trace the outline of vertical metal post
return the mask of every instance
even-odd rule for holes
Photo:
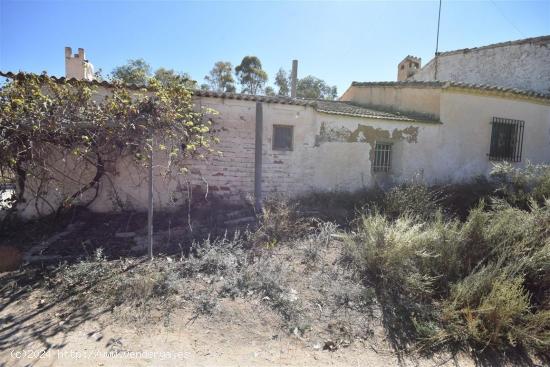
[[[291,97],[294,98],[296,97],[297,89],[297,82],[298,64],[298,60],[294,60],[292,61],[291,80]]]
[[[149,160],[149,166],[148,189],[148,236],[149,250],[149,254],[151,261],[153,258],[153,160],[154,142],[154,138],[152,133],[151,135],[151,146]]]
[[[440,22],[441,12],[442,0],[440,0],[439,3],[439,7],[438,20],[437,27],[436,46],[435,55],[434,76],[434,80],[437,80],[438,66],[438,48],[439,40]]]
[[[255,209],[257,213],[261,213],[262,195],[262,158],[263,136],[263,106],[261,102],[256,102],[256,113],[255,136],[255,183],[254,187],[255,203]]]

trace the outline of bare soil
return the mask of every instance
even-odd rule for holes
[[[38,262],[13,272],[0,274],[0,367],[17,366],[294,366],[456,366],[497,365],[491,361],[474,360],[469,354],[441,352],[427,356],[416,352],[414,345],[399,341],[387,326],[387,310],[383,310],[373,294],[371,303],[359,304],[355,297],[367,288],[352,278],[338,262],[340,242],[335,240],[313,248],[311,242],[299,241],[262,250],[265,260],[283,265],[281,273],[266,274],[280,280],[285,293],[287,310],[259,292],[224,296],[221,290],[229,286],[228,275],[204,274],[199,273],[174,280],[182,291],[177,294],[158,298],[155,302],[107,307],[91,300],[91,290],[79,290],[80,301],[76,302],[72,296],[59,297],[54,289],[43,286],[58,268],[55,262]],[[35,226],[0,239],[0,244],[15,244],[27,250],[65,229],[67,224],[85,222],[78,230],[50,244],[43,253],[61,256],[66,261],[78,264],[79,259],[102,247],[109,263],[131,258],[146,263],[145,259],[129,250],[136,238],[118,238],[115,233],[135,231],[138,236],[143,230],[143,216],[122,214],[88,218],[80,216],[68,219],[54,228]],[[165,237],[174,231],[169,223],[179,222],[179,228],[185,228],[185,219],[174,217],[174,222],[166,220],[156,229],[166,245],[160,252],[173,254],[167,262],[183,266],[185,251]],[[284,313],[295,309],[298,315],[285,318]],[[210,303],[204,304],[204,294],[212,298]],[[91,302],[82,301],[89,293]],[[516,364],[498,361],[499,365]],[[224,221],[221,215],[216,221]]]
[[[112,313],[91,313],[83,320],[75,315],[66,315],[64,305],[40,306],[41,292],[33,292],[1,311],[2,329],[2,346],[0,350],[0,366],[9,366],[398,366],[472,366],[473,362],[466,356],[439,355],[427,359],[411,355],[401,356],[385,341],[381,325],[375,326],[375,332],[369,340],[356,341],[345,347],[340,347],[334,351],[323,350],[325,339],[312,337],[306,338],[287,333],[281,328],[279,316],[259,300],[225,299],[221,300],[212,316],[197,316],[193,310],[184,308],[174,311],[167,320],[161,315],[146,322],[137,321],[133,324],[114,319]],[[14,319],[20,320],[16,326],[12,323]],[[21,321],[21,314],[29,317]]]

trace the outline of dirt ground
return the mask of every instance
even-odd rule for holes
[[[85,321],[63,315],[63,305],[57,305],[50,308],[46,305],[39,307],[41,298],[38,294],[32,294],[2,310],[2,346],[0,350],[0,366],[261,366],[472,366],[473,362],[465,356],[442,355],[428,359],[411,356],[400,358],[383,339],[380,328],[370,340],[352,342],[350,346],[333,351],[323,350],[324,339],[303,338],[285,332],[279,325],[279,317],[260,302],[224,299],[212,315],[196,317],[191,310],[181,309],[171,314],[169,320],[162,320],[123,326],[109,314],[88,315]],[[15,325],[10,324],[10,316],[28,314],[29,318]],[[13,333],[6,333],[10,328],[14,328]]]
[[[158,296],[145,312],[136,302],[136,293],[131,294],[134,303],[105,307],[96,298],[104,294],[75,285],[71,296],[59,297],[57,288],[47,287],[48,277],[54,277],[60,264],[36,262],[13,272],[0,274],[0,367],[23,366],[359,366],[493,366],[493,362],[474,360],[469,354],[441,352],[426,357],[415,352],[412,344],[398,342],[388,329],[388,318],[394,311],[382,309],[375,296],[363,293],[368,288],[353,280],[338,260],[342,244],[335,235],[334,228],[292,243],[262,250],[262,267],[250,267],[240,271],[256,271],[254,278],[260,276],[267,285],[281,286],[282,294],[268,297],[259,291],[239,290],[235,283],[244,273],[195,272],[169,281],[178,291],[170,296]],[[129,256],[128,249],[136,239],[118,238],[115,233],[134,231],[139,235],[142,218],[118,216],[94,221],[52,241],[47,240],[69,227],[29,230],[6,239],[6,244],[19,242],[21,248],[29,248],[45,241],[51,244],[41,250],[40,255],[54,255],[77,266],[81,260],[67,255],[91,253],[99,247],[105,250],[104,266],[120,267],[126,261],[138,267],[150,262],[138,253]],[[183,269],[188,263],[180,246],[175,246],[171,260],[156,254],[161,266],[156,269]],[[159,240],[170,244],[176,233],[172,227],[159,232]],[[207,261],[223,264],[231,253],[213,252]],[[149,277],[159,273],[131,273],[121,272],[117,281],[124,282],[139,274]],[[75,304],[73,294],[78,294],[81,299]],[[284,314],[297,311],[297,315],[292,314],[285,320]],[[88,303],[81,298],[96,297]],[[171,253],[169,247],[164,247],[164,254]],[[517,365],[513,361],[498,365]],[[363,304],[364,297],[373,299]],[[275,297],[285,303],[277,304]],[[535,366],[528,361],[522,365]],[[243,260],[236,255],[235,262]],[[202,306],[205,294],[207,304]],[[229,289],[232,296],[222,290]]]

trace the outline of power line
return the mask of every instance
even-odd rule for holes
[[[526,37],[519,29],[506,15],[503,11],[499,8],[494,0],[491,0],[491,2],[495,7],[501,15],[524,39]]]
[[[440,24],[441,14],[442,0],[439,0],[439,10],[438,14],[437,31],[436,41],[435,58],[434,56],[435,61],[434,70],[434,80],[437,80],[438,62],[438,46],[439,42]]]
[[[440,0],[439,3],[439,8],[438,19],[437,28],[436,45],[435,54],[439,53],[438,52],[439,35],[440,29],[441,8],[442,4],[442,0]]]

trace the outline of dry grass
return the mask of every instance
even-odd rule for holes
[[[68,299],[73,307],[99,307],[111,310],[121,321],[128,317],[146,319],[151,312],[169,314],[170,310],[180,307],[192,309],[196,316],[206,317],[220,312],[223,302],[238,298],[265,306],[279,315],[282,327],[290,333],[306,338],[321,337],[343,346],[357,339],[370,338],[374,319],[383,323],[387,337],[398,350],[410,350],[411,346],[431,350],[443,347],[456,346],[481,352],[489,350],[506,351],[516,348],[542,353],[550,353],[550,202],[544,200],[548,187],[547,176],[513,170],[513,179],[500,172],[499,183],[508,182],[509,187],[499,186],[498,199],[487,199],[487,187],[480,180],[468,186],[427,187],[416,182],[395,188],[385,193],[378,190],[328,197],[317,194],[294,203],[279,200],[267,202],[257,229],[194,241],[186,255],[170,258],[159,256],[153,262],[141,259],[108,260],[101,251],[78,263],[63,264],[47,275],[45,284],[52,299]],[[338,212],[334,221],[326,220],[335,214],[334,208],[325,213],[323,207],[340,201],[343,212]],[[467,215],[459,214],[450,203],[465,201]],[[310,217],[315,212],[324,214],[324,220]],[[470,187],[475,194],[464,201]]]

